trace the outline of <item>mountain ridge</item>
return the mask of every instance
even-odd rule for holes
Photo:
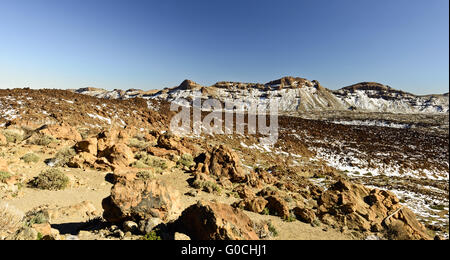
[[[116,90],[110,91],[97,89],[91,90],[84,88],[73,91],[77,93],[108,99],[126,99],[138,97],[148,99],[158,99],[171,102],[181,98],[187,98],[193,95],[195,91],[200,91],[203,99],[214,98],[223,102],[231,100],[241,100],[247,102],[256,102],[263,105],[268,105],[270,99],[279,101],[280,111],[287,113],[332,110],[351,110],[375,112],[404,113],[448,113],[449,101],[448,93],[442,94],[417,95],[393,88],[387,85],[375,82],[361,82],[335,90],[331,90],[321,85],[320,81],[288,76],[262,84],[224,81],[218,82],[210,86],[204,86],[194,81],[186,79],[179,86],[159,90],[145,91],[133,89],[127,90]]]

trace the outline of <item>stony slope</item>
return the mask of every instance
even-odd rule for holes
[[[148,102],[141,99],[118,100],[114,99],[101,99],[64,90],[48,90],[44,89],[40,90],[25,89],[3,90],[0,89],[0,126],[19,124],[20,125],[26,124],[32,126],[39,126],[45,124],[64,124],[73,126],[82,127],[95,128],[99,129],[113,125],[122,126],[132,125],[147,128],[151,126],[164,125],[164,121],[159,114],[148,108]]]
[[[0,135],[0,170],[12,175],[0,182],[0,197],[26,212],[39,205],[64,206],[89,200],[101,211],[101,199],[108,195],[111,186],[95,174],[119,173],[118,169],[124,167],[127,174],[144,170],[156,173],[157,179],[166,178],[182,193],[181,199],[185,208],[200,199],[215,200],[239,208],[250,209],[256,214],[245,212],[254,221],[274,219],[281,238],[299,239],[306,228],[286,214],[290,210],[315,227],[311,231],[321,238],[330,234],[319,231],[326,228],[339,238],[345,238],[356,232],[358,238],[367,238],[373,233],[383,238],[378,221],[363,222],[360,226],[357,221],[361,216],[345,210],[355,202],[355,212],[368,209],[360,193],[374,193],[374,203],[386,195],[372,188],[381,188],[396,193],[387,195],[395,204],[378,213],[385,217],[397,212],[401,204],[411,208],[426,227],[448,237],[448,134],[432,134],[411,129],[345,125],[287,116],[280,116],[280,140],[274,147],[260,146],[257,135],[223,135],[179,138],[166,134],[170,115],[163,99],[101,99],[68,91],[18,89],[13,90],[0,90],[0,131],[4,136]],[[47,192],[25,185],[41,171],[56,166],[52,162],[66,162],[65,158],[55,161],[66,147],[73,147],[74,153],[60,169],[72,177],[73,188],[63,191]],[[319,83],[298,79],[285,79],[265,85],[236,83],[219,83],[212,89],[187,81],[176,89],[165,90],[165,94],[198,89],[205,95],[217,95],[212,90],[229,89],[229,84],[236,84],[236,91],[251,89],[273,91],[297,84],[321,92]],[[360,195],[355,197],[335,185],[340,178],[371,185],[367,188],[345,184]],[[78,220],[82,226],[88,224],[85,217],[74,220],[65,218],[54,220],[51,227],[60,228]],[[340,195],[352,197],[352,202],[345,205],[325,200]],[[68,196],[80,192],[80,200],[71,200],[59,205],[62,200],[52,201],[53,197]],[[31,151],[41,158],[35,163],[28,163],[21,159]],[[117,229],[112,232],[101,229],[108,239],[112,237],[125,239]],[[218,206],[215,215],[224,218],[230,207]],[[145,188],[141,182],[126,181],[127,187]],[[264,203],[268,203],[270,217],[261,213]],[[353,227],[339,221],[340,217],[348,218],[349,223],[358,224]],[[194,161],[181,160],[186,153],[192,154]],[[43,138],[49,135],[56,139],[47,144]],[[167,165],[168,169],[158,169],[157,165]],[[339,212],[336,216],[329,217],[331,212]],[[406,210],[400,214],[412,215]],[[280,213],[289,218],[282,219]],[[368,231],[368,224],[374,231]],[[181,164],[187,167],[174,167]],[[202,211],[201,207],[193,208]]]

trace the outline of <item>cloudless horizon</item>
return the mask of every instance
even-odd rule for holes
[[[177,0],[1,0],[0,5],[0,88],[53,88],[66,89],[92,87],[111,89],[125,89],[136,88],[146,90],[177,86],[186,78],[204,85],[211,85],[219,81],[266,82],[286,76],[296,76],[319,81],[327,88],[336,89],[364,81],[373,81],[416,94],[441,94],[449,91],[449,0],[443,0],[271,0],[195,0],[189,1]]]

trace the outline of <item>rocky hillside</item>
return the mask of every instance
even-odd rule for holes
[[[285,77],[278,80],[272,81],[265,84],[232,82],[220,82],[208,87],[202,86],[190,80],[186,80],[179,86],[158,91],[148,92],[136,90],[123,91],[119,90],[108,91],[88,88],[76,90],[76,92],[101,98],[116,99],[125,99],[137,97],[149,99],[158,99],[171,102],[181,98],[188,98],[192,96],[194,91],[200,91],[203,98],[214,98],[225,102],[229,100],[240,100],[246,103],[255,102],[259,104],[268,106],[270,100],[278,101],[280,111],[286,113],[325,111],[348,111],[402,113],[413,114],[422,113],[426,114],[449,113],[449,99],[448,94],[419,96],[397,90],[383,84],[366,82],[357,84],[334,91],[328,89],[320,85],[318,81],[312,81],[302,78]]]
[[[170,113],[166,99],[158,96],[179,94],[198,89],[205,95],[228,95],[232,84],[237,96],[242,91],[299,91],[304,88],[320,94],[322,103],[337,100],[317,83],[302,79],[286,78],[263,85],[223,82],[206,88],[187,80],[177,88],[164,90],[154,96],[117,99],[99,98],[63,90],[34,90],[26,89],[0,90],[0,239],[251,239],[419,239],[448,238],[448,177],[448,134],[427,132],[409,128],[388,128],[370,125],[347,125],[283,115],[279,119],[280,140],[274,146],[261,146],[257,135],[234,134],[227,135],[175,136],[169,132]]]
[[[141,99],[115,100],[117,99],[101,99],[64,90],[40,90],[24,89],[4,90],[0,89],[0,126],[13,125],[17,124],[22,125],[26,124],[32,127],[48,124],[62,124],[80,127],[100,129],[114,125],[124,127],[128,125],[138,126],[145,128],[158,125],[161,126],[165,124],[160,115],[147,107],[152,103]]]

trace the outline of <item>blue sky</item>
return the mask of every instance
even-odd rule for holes
[[[319,80],[325,87],[335,89],[363,81],[375,81],[417,94],[449,92],[449,0],[272,0],[189,0],[159,0],[0,0],[0,88],[30,87],[35,88],[77,88],[91,86],[110,89],[119,88],[126,89],[130,88],[151,89],[177,86],[183,79],[191,79],[205,85],[210,85],[218,81],[266,82],[289,75]]]

